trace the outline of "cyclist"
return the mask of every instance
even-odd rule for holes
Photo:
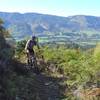
[[[28,40],[25,47],[25,50],[27,54],[28,60],[28,64],[30,60],[30,56],[34,56],[33,57],[35,56],[34,46],[38,46],[37,47],[39,50],[38,38],[36,36],[32,36],[31,39]]]

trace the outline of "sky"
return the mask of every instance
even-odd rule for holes
[[[0,0],[0,12],[19,12],[21,13],[32,12],[46,14],[61,16],[66,16],[64,17],[75,15],[87,15],[100,16],[100,0]]]

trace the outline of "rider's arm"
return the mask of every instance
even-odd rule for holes
[[[38,38],[37,39],[36,44],[38,49],[40,49]]]
[[[28,45],[30,40],[28,40],[25,46],[25,51],[27,51]]]

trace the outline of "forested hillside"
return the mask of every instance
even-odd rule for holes
[[[96,37],[94,38],[96,39],[100,37],[100,32],[99,34],[100,28],[100,17],[90,16],[80,15],[65,17],[55,16],[42,14],[32,13],[23,13],[25,14],[17,13],[10,13],[0,12],[0,18],[2,18],[5,22],[4,26],[8,29],[14,38],[18,40],[18,39],[22,39],[29,36],[30,35],[34,34],[33,33],[39,36],[39,37],[43,36],[42,37],[46,36],[47,37],[52,36],[56,38],[60,41],[58,37],[57,36],[63,37],[68,38],[66,39],[70,38],[70,39],[74,37],[75,40],[80,39],[82,37],[84,38],[88,36],[92,36],[90,38]]]

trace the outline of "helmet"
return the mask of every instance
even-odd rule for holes
[[[36,36],[32,36],[31,38],[32,40],[36,39]]]

